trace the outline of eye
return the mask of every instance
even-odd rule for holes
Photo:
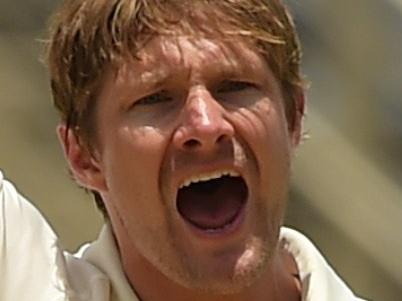
[[[139,99],[133,104],[135,105],[151,105],[163,103],[173,100],[173,98],[167,91],[163,90],[146,96]]]
[[[225,80],[226,81],[221,82],[215,91],[219,94],[229,93],[245,91],[245,90],[257,88],[255,84],[243,81],[239,81]]]

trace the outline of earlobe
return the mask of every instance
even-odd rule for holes
[[[64,154],[74,178],[79,185],[87,189],[96,191],[100,193],[105,191],[107,189],[105,179],[100,165],[98,161],[88,149],[86,146],[80,143],[79,139],[72,129],[67,129],[66,124],[59,124],[57,127],[57,133],[59,140],[64,152]]]

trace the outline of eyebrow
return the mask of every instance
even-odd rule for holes
[[[145,71],[140,73],[138,77],[138,80],[136,80],[137,84],[141,84],[146,86],[148,90],[149,89],[153,89],[162,86],[171,76],[168,71],[161,69],[153,69],[155,70]]]
[[[168,69],[158,66],[160,67],[152,68],[148,69],[136,74],[135,73],[137,72],[133,71],[135,77],[136,77],[134,81],[136,85],[145,87],[146,90],[155,90],[163,86],[173,78],[175,78],[179,75],[186,79],[186,80],[190,80],[192,73],[192,68],[186,67],[180,67],[172,69]],[[216,68],[212,78],[218,79],[219,78],[224,79],[237,78],[245,76],[250,72],[249,66],[236,66],[232,64],[226,64],[217,70]]]

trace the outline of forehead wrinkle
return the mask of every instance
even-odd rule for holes
[[[210,79],[223,77],[228,78],[232,77],[234,78],[249,74],[258,71],[258,55],[253,48],[242,42],[234,44],[229,41],[224,42],[214,39],[201,38],[184,36],[168,37],[159,36],[148,44],[150,48],[143,49],[142,53],[139,55],[140,59],[129,64],[125,64],[121,70],[122,80],[127,80],[136,85],[141,85],[150,89],[161,86],[173,78],[178,79],[179,77],[187,81],[198,82],[207,79],[203,77],[207,74]],[[250,58],[250,51],[254,54]]]
[[[182,56],[182,64],[187,71],[188,79],[196,83],[207,78],[203,78],[206,74],[213,79],[214,78],[233,76],[239,72],[238,68],[242,66],[239,63],[239,58],[235,52],[227,44],[217,40],[204,38],[200,39],[196,39],[182,38],[177,45]],[[195,49],[196,56],[191,56],[192,52],[186,55],[185,49],[186,47]]]
[[[146,88],[152,88],[161,85],[168,78],[169,74],[168,69],[164,66],[162,61],[158,63],[154,55],[147,54],[141,56],[140,59],[133,60],[129,60],[120,66],[120,67],[115,78],[115,83],[122,85],[127,84],[131,86],[142,86]]]
[[[233,54],[232,56],[228,55],[230,60],[230,57],[234,57],[233,63],[234,69],[239,71],[248,75],[253,74],[261,70],[261,66],[265,66],[264,61],[253,46],[243,41],[236,45],[232,44],[228,45],[228,50],[226,51]],[[263,64],[260,63],[263,62]]]
[[[172,72],[181,65],[182,56],[179,52],[178,46],[169,39],[163,39],[161,38],[152,40],[147,48],[143,49],[139,55],[139,60],[134,61],[131,65],[131,68],[129,76],[134,79],[134,84],[142,85],[148,88],[152,88],[161,86],[171,78],[176,72]]]
[[[221,42],[208,39],[201,39],[182,36],[177,37],[161,37],[153,41],[152,50],[145,50],[138,63],[137,74],[138,82],[148,85],[155,86],[161,85],[173,78],[196,82],[203,80],[203,76],[207,73],[214,76],[222,76],[233,73],[239,65],[236,57],[233,56],[234,52]]]
[[[213,39],[205,39],[203,40],[197,40],[194,44],[198,49],[197,54],[202,54],[199,63],[201,66],[200,70],[204,69],[205,70],[212,71],[211,73],[218,77],[232,78],[252,77],[264,74],[265,72],[270,71],[266,61],[261,55],[253,44],[245,40],[235,41],[227,40],[225,41]],[[193,60],[192,56],[189,60]]]

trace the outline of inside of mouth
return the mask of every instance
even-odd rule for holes
[[[216,179],[194,183],[186,187],[179,189],[177,199],[177,209],[183,218],[195,226],[204,230],[210,230],[223,228],[234,221],[240,212],[247,198],[248,190],[245,182],[242,177],[223,176],[223,177]]]

